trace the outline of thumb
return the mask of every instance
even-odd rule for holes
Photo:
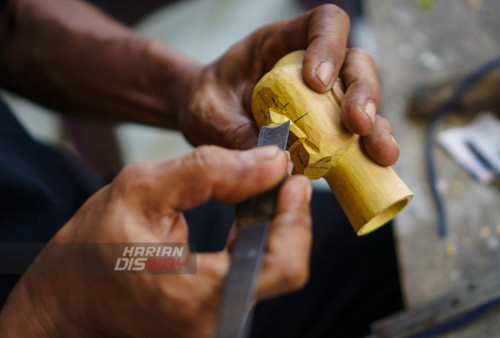
[[[154,172],[155,182],[155,187],[147,196],[147,205],[156,206],[157,210],[167,208],[181,211],[201,205],[211,198],[229,204],[235,204],[261,192],[269,189],[279,183],[286,173],[287,163],[285,152],[274,146],[262,147],[244,151],[229,150],[214,146],[202,146],[187,155],[171,161],[160,162]]]

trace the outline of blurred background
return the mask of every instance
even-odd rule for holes
[[[400,159],[395,167],[415,195],[414,200],[397,218],[395,227],[398,258],[405,303],[408,309],[394,319],[380,322],[374,326],[374,332],[380,335],[401,332],[423,332],[466,337],[473,335],[486,336],[500,332],[500,311],[496,306],[500,298],[500,204],[498,185],[500,152],[498,121],[500,107],[500,76],[494,65],[481,69],[471,78],[469,74],[500,55],[500,0],[381,0],[349,1],[331,1],[344,9],[351,16],[352,28],[349,45],[367,49],[377,62],[383,93],[382,115],[390,120],[402,149]],[[294,17],[315,6],[327,2],[319,0],[182,0],[173,1],[93,0],[94,4],[143,34],[163,40],[172,47],[204,63],[212,62],[233,44],[261,26],[280,19]],[[178,132],[131,124],[116,125],[62,118],[57,114],[4,91],[3,95],[31,134],[42,141],[67,147],[104,181],[125,164],[139,161],[172,158],[190,151],[191,147]],[[317,190],[327,186],[320,181],[314,184]],[[457,87],[461,90],[449,101]],[[437,327],[442,331],[428,331]]]

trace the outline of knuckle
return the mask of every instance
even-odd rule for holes
[[[252,136],[255,131],[255,125],[252,121],[248,120],[239,124],[235,126],[232,126],[224,132],[224,140],[227,145],[231,148],[236,149],[248,148],[247,141],[252,138]]]
[[[206,173],[213,172],[215,168],[217,159],[220,155],[221,150],[219,147],[211,145],[205,145],[203,146],[197,147],[194,151],[190,153],[189,158],[190,165],[194,167],[195,170],[202,173]]]
[[[353,96],[348,96],[354,99],[359,102],[364,104],[369,101],[371,101],[376,104],[377,112],[381,104],[382,99],[379,85],[377,79],[369,78],[362,78],[356,77],[347,82],[347,91]]]
[[[399,149],[395,149],[395,147],[388,143],[387,138],[369,137],[364,140],[364,144],[371,158],[375,160],[378,163],[384,166],[389,166],[396,162],[399,156]]]
[[[372,134],[367,136],[364,143],[365,145],[372,153],[377,154],[383,153],[383,151],[384,143],[382,138],[378,136]]]
[[[369,135],[372,130],[370,125],[366,123],[362,116],[360,116],[360,109],[364,109],[361,107],[357,107],[356,105],[352,105],[348,107],[348,111],[346,115],[343,120],[344,125],[351,131],[359,135]]]
[[[367,87],[367,83],[358,78],[356,78],[349,82],[349,88],[347,88],[352,90],[350,91],[355,91],[359,93],[362,92],[366,91]]]

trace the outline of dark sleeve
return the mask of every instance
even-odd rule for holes
[[[19,243],[23,242],[46,243],[98,187],[97,183],[91,181],[85,174],[81,168],[76,165],[63,153],[52,148],[39,143],[32,139],[12,113],[7,105],[0,98],[0,243]],[[0,267],[0,308],[19,277],[18,275],[7,275]],[[6,256],[4,252],[0,252],[0,260]],[[28,258],[35,259],[36,251],[33,256]]]

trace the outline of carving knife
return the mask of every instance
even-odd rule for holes
[[[219,312],[217,331],[215,337],[220,338],[244,338],[248,336],[252,317],[251,310],[254,302],[257,282],[266,245],[267,236],[274,213],[278,191],[281,183],[277,187],[243,202],[236,207],[236,225],[238,229],[234,244],[230,268],[226,281]],[[257,146],[276,145],[285,151],[289,132],[290,120],[282,124],[263,126],[260,130]]]

